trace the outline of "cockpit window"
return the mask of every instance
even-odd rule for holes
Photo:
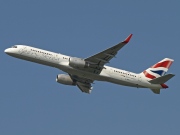
[[[10,48],[17,48],[17,46],[15,45]]]

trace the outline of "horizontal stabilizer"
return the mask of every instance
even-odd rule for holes
[[[160,94],[160,89],[151,89],[153,93],[158,94]]]
[[[176,75],[172,74],[168,74],[163,76],[162,76],[155,79],[149,81],[150,83],[155,84],[163,84]]]

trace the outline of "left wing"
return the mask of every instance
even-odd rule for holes
[[[82,92],[89,93],[90,94],[93,88],[91,85],[91,82],[92,84],[94,80],[89,80],[91,79],[84,78],[74,75],[69,74],[71,78],[71,79],[75,81],[77,86]]]

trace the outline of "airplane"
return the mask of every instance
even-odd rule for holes
[[[119,50],[123,47],[131,40],[132,34],[130,34],[125,40],[101,52],[87,58],[81,58],[73,57],[53,52],[33,47],[25,45],[15,45],[10,48],[5,49],[5,53],[11,56],[21,59],[41,64],[48,66],[54,67],[63,71],[68,74],[58,74],[56,78],[56,82],[66,85],[77,86],[81,91],[87,93],[91,93],[92,89],[93,89],[92,85],[94,81],[103,81],[121,85],[139,88],[148,88],[152,90],[156,94],[160,94],[160,90],[168,88],[168,86],[164,83],[176,75],[172,74],[166,74],[166,73],[170,67],[174,60],[169,58],[165,58],[144,71],[140,73],[135,73],[128,71],[111,67],[106,65],[110,60],[116,56]]]

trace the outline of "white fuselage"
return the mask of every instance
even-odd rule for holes
[[[100,74],[96,74],[82,70],[83,69],[72,68],[74,67],[69,66],[69,60],[70,56],[63,55],[61,54],[48,51],[32,47],[23,45],[16,45],[19,47],[15,48],[9,48],[5,50],[6,53],[14,57],[41,64],[57,68],[69,74],[77,75],[80,77],[81,77],[93,80],[104,81],[122,85],[134,87],[143,88],[159,89],[162,88],[161,85],[157,84],[153,84],[149,83],[147,79],[143,76],[142,75],[119,69],[108,66],[104,66]]]

